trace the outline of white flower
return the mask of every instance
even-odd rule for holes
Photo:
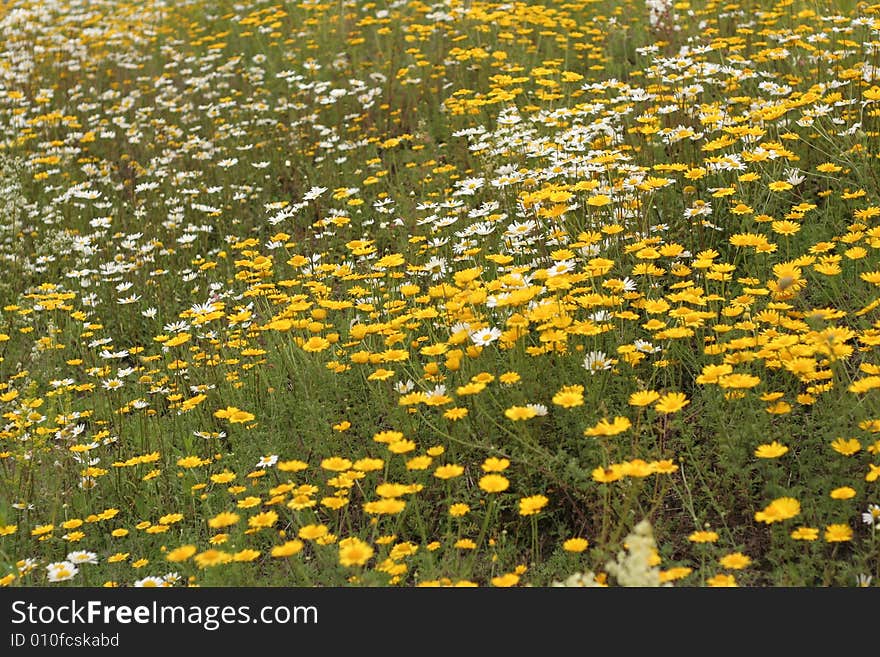
[[[457,189],[453,194],[454,196],[469,195],[473,195],[485,184],[485,178],[479,177],[472,177],[456,182],[455,185]]]
[[[395,391],[401,394],[405,394],[413,390],[415,384],[410,378],[406,381],[399,381],[394,384]]]
[[[61,561],[59,562],[54,562],[47,565],[47,578],[49,582],[59,582],[72,579],[78,572],[77,566],[73,563],[69,561]]]
[[[447,271],[447,262],[445,258],[441,258],[434,256],[424,265],[424,271],[431,275],[432,280],[440,280]]]
[[[588,353],[587,353],[583,361],[583,367],[592,373],[597,371],[610,369],[613,363],[603,351],[593,351]]]
[[[661,351],[661,347],[655,346],[651,343],[647,341],[640,339],[635,339],[633,342],[633,346],[639,351],[646,353],[656,353]]]
[[[78,551],[70,552],[67,556],[68,561],[74,564],[81,564],[86,563],[93,564],[97,564],[98,562],[97,554],[89,551],[80,550]]]
[[[303,196],[303,201],[310,201],[315,199],[322,194],[327,191],[328,188],[316,186],[312,186],[308,192]]]
[[[798,168],[792,168],[786,170],[787,178],[785,180],[794,186],[797,186],[805,180],[805,177]]]
[[[256,465],[257,468],[267,468],[273,466],[278,460],[278,455],[262,456]]]
[[[866,512],[862,513],[862,521],[866,524],[873,527],[876,525],[880,524],[880,505],[874,504],[870,504],[868,507]]]
[[[161,578],[154,576],[148,576],[134,582],[133,587],[167,587],[171,585]]]
[[[470,324],[466,322],[458,322],[450,327],[449,332],[450,336],[455,336],[461,332],[465,332],[470,333]]]
[[[485,346],[498,339],[502,335],[502,331],[497,328],[493,327],[491,328],[485,328],[474,331],[469,334],[470,339],[478,346]]]
[[[548,412],[546,405],[537,403],[530,403],[525,406],[534,411],[537,416],[546,416]]]
[[[564,260],[555,263],[553,266],[547,269],[547,275],[551,277],[563,275],[575,269],[575,264],[573,260]]]
[[[165,324],[163,327],[163,331],[170,332],[181,332],[185,331],[189,328],[189,324],[185,321],[179,321],[171,323]]]

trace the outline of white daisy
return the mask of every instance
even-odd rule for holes
[[[502,335],[502,331],[495,327],[487,328],[480,329],[469,333],[469,337],[473,341],[475,345],[482,346],[488,345],[498,339]]]
[[[77,574],[79,570],[75,564],[69,561],[62,561],[58,562],[54,562],[47,565],[47,578],[49,582],[59,582],[69,580],[73,578]]]

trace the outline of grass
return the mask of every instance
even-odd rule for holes
[[[880,300],[878,5],[833,2],[577,2],[313,3],[292,4],[64,2],[16,2],[1,9],[0,122],[2,126],[0,352],[0,584],[12,586],[317,586],[514,585],[855,586],[879,580]]]

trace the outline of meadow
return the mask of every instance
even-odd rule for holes
[[[302,2],[15,0],[0,11],[0,586],[870,586],[880,579],[880,3],[818,0],[625,0]]]

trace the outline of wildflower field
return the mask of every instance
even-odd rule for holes
[[[842,0],[623,0],[300,2],[15,0],[0,7],[0,585],[10,586],[512,586],[669,584],[683,586],[857,586],[880,579],[880,4]]]

